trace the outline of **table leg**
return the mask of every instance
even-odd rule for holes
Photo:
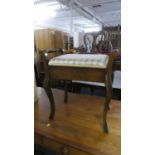
[[[50,82],[47,78],[46,80],[45,78],[43,86],[48,97],[49,98],[50,104],[51,108],[50,106],[51,110],[50,113],[49,120],[53,120],[54,119],[55,111],[55,106],[54,97],[50,86]]]

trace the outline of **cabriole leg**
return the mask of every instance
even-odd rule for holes
[[[111,84],[106,82],[105,86],[106,90],[106,94],[105,99],[103,113],[103,129],[105,133],[108,133],[107,116],[107,113],[110,108],[109,109],[110,100],[111,102],[112,93],[112,89]]]
[[[49,119],[49,120],[53,120],[54,119],[55,111],[55,106],[54,97],[52,91],[50,87],[50,83],[48,79],[45,79],[44,82],[44,86],[43,84],[46,93],[48,97],[50,102],[50,107],[51,105],[50,109],[51,108]]]

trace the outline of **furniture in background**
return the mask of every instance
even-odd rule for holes
[[[113,65],[113,69],[116,70],[121,70],[121,28],[119,24],[118,26],[112,27],[102,27],[102,31],[99,32],[85,33],[83,40],[84,38],[84,45],[85,46],[81,47],[75,49],[80,53],[83,53],[98,54],[96,53],[111,54],[109,53],[113,50],[118,50],[119,53],[115,59]]]
[[[84,35],[84,39],[85,49],[86,49],[85,51],[89,53],[93,52],[94,53],[106,53],[112,51],[112,46],[108,32],[103,29],[102,31],[95,33],[87,33]]]
[[[117,49],[119,52],[119,53],[115,59],[114,62],[113,69],[116,70],[121,70],[121,26],[119,25],[116,27],[105,27],[104,29],[108,32],[109,36],[113,49]]]
[[[34,31],[34,40],[36,56],[37,56],[35,63],[35,69],[37,76],[36,74],[37,84],[38,86],[42,86],[45,72],[44,71],[43,62],[39,51],[42,49],[52,48],[54,49],[58,49],[60,48],[67,52],[75,51],[73,49],[74,43],[73,38],[69,33],[54,29],[39,29]]]
[[[53,29],[39,29],[34,31],[34,38],[36,49],[37,53],[38,52],[42,49],[53,48],[61,48],[67,50],[73,49],[74,41],[73,43],[73,38],[70,34],[59,30]]]
[[[109,58],[110,59],[106,59],[106,61],[108,60],[107,64],[105,66],[97,67],[91,66],[93,67],[81,66],[75,66],[69,65],[71,66],[65,66],[65,65],[61,63],[61,58],[57,65],[49,65],[49,60],[53,60],[50,55],[55,56],[61,55],[63,51],[59,50],[47,49],[41,51],[43,60],[44,60],[45,77],[44,82],[44,88],[46,92],[50,102],[51,106],[51,112],[49,118],[50,120],[54,119],[55,111],[55,106],[54,97],[51,88],[53,80],[57,79],[60,80],[80,80],[84,81],[101,82],[105,84],[106,92],[106,94],[103,111],[103,128],[104,132],[108,133],[107,118],[107,112],[109,109],[109,105],[111,100],[112,92],[112,81],[111,77],[112,73],[112,69],[113,61],[117,54],[117,53],[118,52],[114,51],[109,54]],[[67,91],[67,84],[65,87],[65,95],[64,100],[66,103],[68,98]],[[108,56],[102,55],[97,55],[95,56],[91,55],[91,56],[96,57],[102,57],[107,58]],[[81,56],[80,54],[79,54],[75,54],[75,57],[79,57],[79,61]],[[89,59],[89,55],[87,55]],[[57,62],[57,61],[58,60],[54,61]]]

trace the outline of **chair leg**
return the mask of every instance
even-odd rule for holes
[[[48,79],[45,79],[44,81],[44,85],[43,86],[48,97],[50,102],[51,110],[49,118],[49,120],[53,120],[54,119],[55,111],[55,106],[54,97],[52,91],[50,87],[50,83]]]

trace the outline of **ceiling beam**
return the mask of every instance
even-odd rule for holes
[[[94,11],[93,13],[90,9],[83,7],[83,6],[78,0],[74,0],[74,4],[80,7],[78,8],[83,12],[84,12],[92,17],[91,19],[94,19],[100,23],[101,25],[104,24],[100,18],[96,16],[95,17]]]
[[[90,20],[95,19],[98,24],[102,25],[103,24],[102,20],[98,17],[95,16],[94,11],[93,13],[90,9],[83,7],[83,3],[82,5],[78,0],[58,0],[59,2],[69,7],[77,8],[76,9],[76,10]],[[70,5],[71,3],[72,5],[73,6]]]
[[[106,7],[108,5],[114,4],[114,5],[118,3],[119,5],[121,2],[117,0],[118,1],[112,1],[102,2],[98,2],[86,4],[83,4],[83,7],[92,7],[96,5],[101,5]]]

